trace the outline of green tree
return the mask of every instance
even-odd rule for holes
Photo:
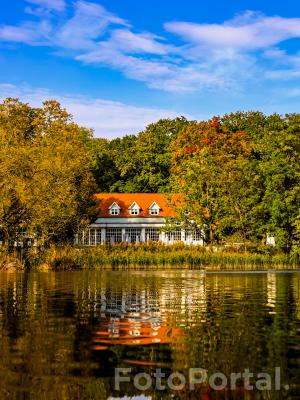
[[[95,138],[89,141],[89,149],[91,156],[91,170],[95,179],[97,186],[97,190],[103,192],[109,192],[112,185],[119,181],[120,177],[120,173],[116,166],[115,161],[115,151],[112,144],[108,139],[100,138]]]
[[[294,244],[298,242],[297,236],[299,232],[297,225],[297,216],[299,219],[300,201],[300,114],[290,114],[283,118],[277,115],[270,116],[268,119],[268,130],[266,134],[259,143],[261,151],[261,172],[264,178],[264,182],[265,190],[263,200],[264,207],[267,215],[263,228],[270,233],[274,234],[278,245],[288,252],[289,252]]]
[[[240,112],[233,114],[225,115],[221,120],[221,124],[232,130],[243,130],[250,136],[253,144],[251,161],[248,165],[254,175],[254,180],[249,180],[250,191],[256,199],[253,205],[251,214],[252,236],[258,239],[265,239],[267,234],[275,235],[276,243],[288,252],[299,243],[299,226],[298,222],[300,205],[299,186],[300,162],[299,158],[300,148],[299,140],[300,120],[300,114],[291,114],[283,117],[277,114],[266,116],[259,112]]]
[[[137,191],[133,183],[136,171],[135,166],[135,149],[137,138],[135,135],[126,135],[126,136],[112,140],[110,143],[110,149],[114,162],[116,173],[116,177],[115,181],[108,182],[109,186],[109,192],[121,192],[128,193]]]
[[[120,180],[114,183],[111,188],[111,192],[115,190],[122,192],[141,192],[145,193],[156,192],[166,192],[169,187],[171,160],[171,156],[170,145],[182,129],[190,123],[183,117],[172,119],[162,119],[155,123],[148,125],[146,129],[135,137],[129,136],[112,142],[112,147],[116,149],[115,158],[115,163],[120,173]]]

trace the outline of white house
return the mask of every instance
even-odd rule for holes
[[[176,206],[180,201],[181,195],[178,194],[172,195],[170,199],[168,195],[153,193],[132,193],[128,194],[122,193],[104,193],[95,195],[100,202],[98,218],[86,229],[79,232],[75,239],[75,244],[93,246],[100,244],[123,242],[134,243],[151,241],[162,242],[168,244],[176,242],[182,242],[188,244],[196,244],[203,245],[203,238],[200,230],[196,231],[181,229],[180,225],[174,230],[166,230],[167,219],[176,216]]]

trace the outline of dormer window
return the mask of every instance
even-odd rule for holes
[[[114,202],[109,208],[110,215],[119,215],[120,213],[121,208],[120,208],[116,202]]]
[[[130,214],[133,215],[139,215],[140,211],[140,209],[139,205],[135,202],[134,203],[133,202],[129,208]]]
[[[156,202],[154,202],[154,204],[153,202],[149,208],[149,214],[152,215],[158,215],[160,211],[160,208]]]

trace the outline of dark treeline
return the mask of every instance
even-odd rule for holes
[[[184,117],[161,120],[148,126],[143,132],[111,140],[94,138],[92,132],[75,124],[68,113],[55,101],[48,101],[40,108],[33,108],[15,99],[7,99],[0,106],[0,222],[2,237],[7,242],[14,237],[16,230],[23,229],[37,234],[45,241],[65,240],[72,237],[79,224],[86,223],[95,217],[95,209],[91,199],[94,192],[177,192],[185,195],[179,209],[178,217],[183,224],[203,227],[207,241],[212,244],[226,241],[256,243],[263,243],[268,235],[274,235],[278,246],[287,252],[299,252],[300,226],[300,159],[300,114],[279,115],[275,114],[267,116],[260,112],[239,112],[207,121],[188,121]]]

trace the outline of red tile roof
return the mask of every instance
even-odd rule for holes
[[[164,194],[152,193],[101,193],[95,195],[98,200],[100,200],[100,217],[111,217],[115,218],[122,217],[128,217],[132,218],[139,217],[171,217],[176,215],[175,206],[183,196],[179,194],[168,195]],[[109,208],[115,201],[121,209],[119,215],[113,216],[109,213]],[[159,215],[153,215],[149,214],[149,207],[155,202],[160,208]],[[131,215],[129,208],[135,201],[140,208],[140,213],[137,215]]]

